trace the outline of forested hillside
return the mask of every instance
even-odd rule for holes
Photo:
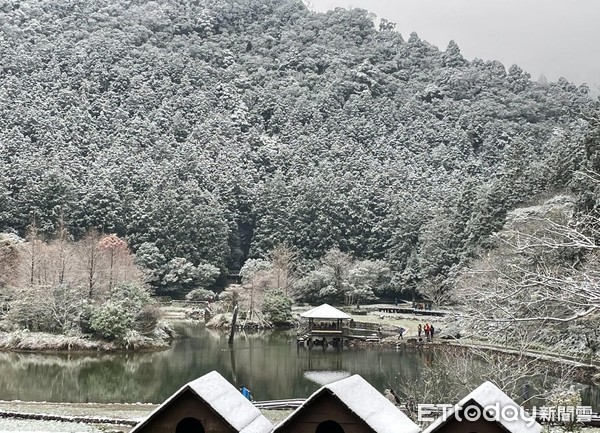
[[[562,79],[555,83],[538,83],[517,66],[506,67],[497,61],[465,60],[453,41],[442,51],[412,34],[406,38],[385,19],[377,29],[367,11],[338,9],[324,14],[311,12],[298,0],[5,0],[0,6],[0,231],[25,236],[32,222],[47,240],[56,236],[63,222],[76,240],[92,229],[124,237],[148,267],[159,269],[174,258],[184,258],[194,266],[211,264],[221,269],[239,268],[247,257],[258,257],[281,243],[294,248],[305,258],[320,258],[334,246],[361,259],[383,259],[391,263],[394,289],[443,284],[456,267],[485,245],[489,234],[502,226],[507,211],[542,194],[566,190],[574,172],[586,164],[585,135],[589,135],[587,119],[596,107],[585,86],[577,87]]]

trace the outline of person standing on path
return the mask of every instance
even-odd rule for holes
[[[405,328],[401,327],[400,326],[398,330],[399,336],[399,338],[403,340],[403,333],[406,331]]]
[[[250,401],[254,400],[253,399],[250,390],[243,385],[241,385],[240,388],[242,395]]]
[[[422,327],[420,323],[418,326],[418,336],[420,340],[422,332]]]
[[[430,326],[427,322],[424,327],[425,335],[427,341],[430,341]]]

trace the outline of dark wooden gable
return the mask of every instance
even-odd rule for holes
[[[482,411],[483,407],[473,400],[471,400],[464,405],[464,408],[448,416],[447,420],[434,429],[428,429],[424,432],[431,433],[512,433],[499,422],[492,420],[487,420],[482,416],[478,417],[478,419],[472,421],[466,418],[464,411],[470,406],[477,406]]]
[[[188,388],[174,397],[171,401],[167,402],[161,409],[135,428],[135,433],[237,433],[235,429],[230,425],[217,413],[200,397],[194,392]]]
[[[320,393],[307,402],[282,424],[274,429],[274,433],[376,433],[369,425],[351,410],[337,397],[327,389],[323,389]]]

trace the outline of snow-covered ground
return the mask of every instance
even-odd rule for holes
[[[94,433],[107,433],[106,426],[90,425],[79,423],[74,423],[54,421],[22,420],[18,419],[0,419],[0,433],[13,432],[25,432],[29,433],[38,432],[66,432],[73,433],[77,432]],[[120,426],[113,429],[114,430],[121,430]]]

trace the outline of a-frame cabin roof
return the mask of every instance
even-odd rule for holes
[[[205,375],[188,383],[182,387],[151,413],[148,417],[133,428],[130,433],[134,433],[140,430],[158,414],[166,410],[172,402],[188,390],[195,394],[231,427],[241,433],[268,433],[272,431],[273,426],[250,401],[243,396],[238,390],[215,370]]]
[[[459,403],[449,410],[445,417],[440,417],[425,429],[422,433],[433,433],[437,431],[448,422],[454,418],[453,414],[461,408],[467,407],[471,403],[475,403],[483,409],[497,406],[502,412],[502,408],[511,407],[515,410],[506,411],[511,415],[508,417],[497,416],[496,421],[505,430],[510,433],[540,433],[542,430],[542,426],[529,416],[523,416],[522,408],[499,388],[491,382],[486,381],[462,399]],[[512,417],[512,413],[519,414],[517,417]]]
[[[340,402],[369,426],[375,433],[418,433],[421,429],[404,414],[399,409],[358,374],[324,386],[311,395],[302,405],[276,427],[274,433],[283,428],[289,423],[293,422],[297,415],[304,411],[311,403],[315,399],[324,393],[328,393],[336,397]]]

